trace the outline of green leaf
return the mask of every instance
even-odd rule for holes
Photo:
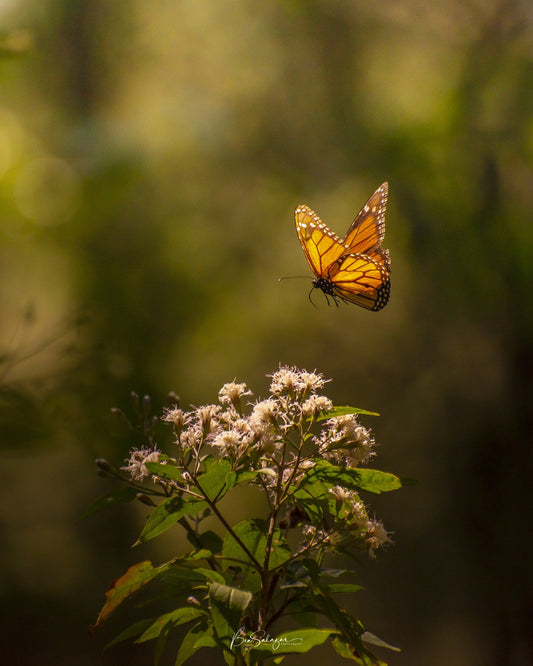
[[[354,655],[354,650],[352,646],[341,636],[336,636],[332,642],[332,646],[337,653],[343,658],[352,660],[361,663],[360,659]]]
[[[336,569],[325,567],[321,568],[320,572],[322,576],[326,576],[333,577],[335,578],[347,573],[353,573],[345,569]]]
[[[206,615],[205,611],[195,606],[188,606],[174,610],[159,617],[153,621],[150,625],[135,642],[142,643],[157,638],[160,634],[163,628],[168,624],[174,627],[194,620]]]
[[[264,562],[267,543],[267,522],[261,519],[253,519],[241,522],[233,527],[233,532],[261,566]],[[279,566],[290,558],[290,547],[280,531],[277,527],[274,531],[268,565],[269,569],[273,569]],[[225,538],[221,557],[240,561],[249,566],[253,563],[248,561],[248,556],[232,534],[228,533]]]
[[[232,470],[226,475],[225,481],[225,485],[224,494],[226,493],[233,487],[237,484],[237,481],[238,477],[237,472],[236,472]]]
[[[322,644],[332,635],[338,633],[336,629],[323,629],[304,628],[286,632],[274,637],[267,635],[263,637],[258,634],[252,634],[248,637],[242,637],[243,642],[249,640],[259,642],[257,647],[252,647],[250,651],[254,657],[260,657],[265,658],[270,655],[276,655],[308,652],[314,647]]]
[[[210,587],[209,596],[211,601],[216,603],[219,606],[238,612],[242,615],[246,610],[252,599],[252,594],[245,590],[217,583],[213,583]]]
[[[207,549],[202,549],[198,550],[194,550],[183,557],[184,560],[192,560],[207,559],[212,556],[212,552]]]
[[[172,623],[167,623],[162,627],[160,632],[156,640],[156,644],[154,648],[154,665],[159,666],[162,657],[169,638],[170,634],[174,628]]]
[[[122,486],[96,499],[86,510],[81,517],[83,519],[103,510],[117,506],[119,504],[131,502],[135,499],[139,491],[139,490],[130,486]]]
[[[211,624],[196,641],[196,645],[199,647],[211,647],[220,648],[220,646],[216,639],[214,632],[213,626]]]
[[[397,652],[401,652],[400,648],[393,646],[387,643],[378,637],[371,633],[366,631],[361,635],[361,639],[366,643],[371,645],[389,649]]]
[[[338,645],[334,648],[341,655],[340,649],[346,650],[345,656],[355,661],[362,666],[387,666],[376,658],[366,646],[362,637],[365,633],[365,629],[362,623],[356,618],[352,616],[343,608],[339,606],[336,602],[329,594],[327,588],[318,585],[314,585],[315,598],[322,608],[322,613],[330,619],[340,634]]]
[[[378,494],[398,489],[402,487],[402,482],[400,478],[393,474],[377,470],[362,468],[343,468],[332,464],[324,460],[317,460],[315,466],[306,472],[306,479],[305,488],[308,490],[307,482],[313,483],[317,480],[328,483],[332,486],[337,485],[354,490],[362,490]]]
[[[157,462],[148,462],[144,464],[150,473],[168,479],[176,481],[181,485],[183,484],[183,480],[182,473],[175,465],[171,464],[165,464]]]
[[[322,413],[314,420],[321,421],[340,416],[354,414],[361,414],[375,416],[380,416],[380,414],[376,412],[368,411],[363,409],[346,406],[334,406],[331,410]]]
[[[309,576],[314,583],[319,584],[320,578],[322,571],[318,563],[312,558],[307,557],[299,560],[296,564],[301,566],[301,567]]]
[[[349,583],[344,584],[338,583],[340,584],[333,584],[324,586],[327,591],[331,594],[336,593],[351,593],[359,591],[365,588],[361,586],[356,584],[347,584]]]
[[[126,629],[121,632],[112,640],[106,644],[105,649],[107,649],[119,643],[141,635],[153,622],[153,618],[146,618],[135,623],[130,626]]]
[[[266,474],[272,476],[277,476],[276,472],[269,468],[264,468],[260,469],[252,470],[247,470],[241,471],[237,473],[236,484],[239,485],[243,484],[248,483],[254,479],[261,474]]]
[[[238,663],[236,658],[232,653],[227,650],[223,650],[223,656],[225,663],[229,666],[237,666]]]
[[[378,494],[391,491],[396,490],[402,487],[402,482],[400,478],[393,474],[377,470],[368,469],[349,469],[348,472],[357,490],[362,490]]]
[[[370,653],[355,646],[341,636],[337,636],[332,642],[332,646],[337,653],[342,657],[353,661],[362,666],[387,666],[387,664]]]
[[[184,557],[174,561],[174,565],[166,570],[161,574],[161,578],[165,585],[168,585],[179,589],[183,589],[183,587],[189,587],[193,584],[198,582],[200,583],[205,582],[206,578],[203,572],[203,569],[191,569],[186,563],[192,560],[187,554]]]
[[[225,580],[222,574],[216,571],[210,569],[202,568],[197,568],[193,570],[195,574],[200,576],[206,581],[222,584],[224,584]]]
[[[289,604],[291,622],[295,622],[307,629],[317,627],[317,611],[307,600],[307,605],[302,602],[306,601],[299,599],[298,602],[292,603]]]
[[[361,622],[349,614],[346,610],[339,606],[335,600],[329,594],[327,588],[317,584],[313,584],[313,591],[315,595],[316,602],[321,606],[323,612],[332,622],[335,626],[351,644],[357,647],[359,651],[365,651],[360,637],[364,630],[364,627]]]
[[[223,459],[221,460],[213,460],[206,466],[207,470],[204,474],[200,475],[197,480],[198,485],[211,501],[217,501],[229,489],[226,482],[231,470],[231,463]],[[236,481],[231,476],[228,482]]]
[[[175,664],[175,666],[180,666],[200,649],[203,647],[218,647],[213,635],[213,630],[212,625],[208,627],[206,622],[200,622],[192,627],[183,639],[179,649]]]
[[[242,619],[252,599],[252,594],[247,591],[225,585],[214,583],[210,586],[209,593],[209,599],[212,619],[215,630],[218,637],[226,648],[230,650],[230,642],[235,633],[238,632]]]
[[[144,543],[166,531],[185,515],[195,515],[204,509],[207,505],[206,501],[198,500],[185,501],[182,497],[175,496],[167,499],[156,507],[150,515],[138,539],[134,545]]]
[[[303,482],[298,490],[292,494],[298,501],[298,505],[307,515],[311,523],[318,526],[322,524],[324,515],[332,498],[330,491],[332,485],[328,482],[323,482],[316,478],[312,478],[311,482]]]
[[[198,543],[205,549],[209,550],[211,554],[221,552],[223,542],[220,536],[213,531],[209,530],[196,536],[196,539],[188,534],[187,537],[188,541],[194,546],[198,546]]]
[[[350,469],[349,472],[355,483],[359,489],[379,494],[383,492],[388,492],[402,488],[402,482],[400,478],[393,474],[379,470],[365,469]]]

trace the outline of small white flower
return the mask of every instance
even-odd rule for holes
[[[239,458],[248,450],[254,438],[253,432],[249,428],[247,421],[243,419],[240,419],[234,423],[233,429],[224,430],[214,437],[212,444],[213,447],[218,448],[222,457]]]
[[[338,485],[334,487],[329,489],[328,492],[335,497],[338,502],[343,502],[351,498],[353,493],[347,489]]]
[[[250,418],[250,423],[253,428],[258,431],[262,431],[266,427],[270,428],[276,421],[276,416],[279,409],[279,405],[277,401],[273,399],[267,399],[254,404]]]
[[[271,375],[272,379],[270,391],[275,396],[286,394],[292,395],[299,394],[303,397],[315,393],[324,386],[327,380],[324,380],[322,375],[315,372],[309,372],[305,370],[300,370],[295,367],[280,366],[279,370]]]
[[[156,449],[144,448],[146,449],[133,449],[130,453],[130,458],[126,459],[127,465],[121,468],[129,473],[132,479],[136,481],[140,481],[152,475],[144,465],[148,462],[158,462],[161,452]]]
[[[368,527],[367,533],[365,539],[365,544],[368,550],[369,556],[373,558],[376,557],[374,551],[378,548],[384,546],[392,541],[389,536],[389,534],[382,524],[382,522],[374,519],[368,521],[367,525]]]
[[[201,444],[202,438],[202,434],[200,426],[195,424],[190,427],[183,432],[180,437],[176,444],[184,451],[188,450],[195,449]]]
[[[193,482],[192,476],[188,470],[184,470],[183,472],[182,470],[181,476],[183,480],[186,484],[189,484]]]
[[[248,395],[252,395],[252,392],[248,390],[246,383],[238,383],[232,382],[224,384],[220,390],[218,395],[220,403],[224,405],[233,405],[237,410],[240,406],[240,401],[243,396]]]
[[[314,526],[309,524],[307,524],[302,527],[302,536],[308,540],[310,541],[315,537],[317,530],[318,529]]]
[[[358,422],[356,415],[344,415],[326,420],[326,427],[314,441],[318,446],[319,454],[328,460],[351,467],[367,462],[374,454],[374,440],[367,429]]]
[[[364,504],[360,499],[356,500],[352,498],[350,519],[350,523],[360,525],[364,524],[368,517],[366,508]]]
[[[318,416],[322,412],[331,410],[333,404],[331,400],[324,396],[311,395],[308,399],[303,402],[302,407],[302,412],[304,416]]]
[[[306,395],[314,393],[323,388],[326,382],[331,380],[324,380],[323,375],[319,373],[303,370],[299,372],[298,388]]]
[[[219,449],[222,456],[226,456],[230,454],[235,454],[239,449],[242,442],[238,433],[234,429],[229,431],[224,431],[217,435],[212,442],[212,446]]]
[[[183,429],[190,420],[190,414],[184,411],[176,406],[170,408],[164,408],[163,413],[162,420],[174,424],[174,429],[178,439],[179,439]]]
[[[198,424],[201,426],[203,438],[217,430],[218,424],[218,416],[221,410],[221,407],[217,405],[207,405],[196,408],[196,417]]]
[[[272,395],[277,396],[282,395],[287,393],[292,394],[298,390],[299,386],[299,372],[297,372],[295,368],[291,368],[287,366],[280,366],[279,370],[271,375],[272,379],[270,387],[270,391]]]

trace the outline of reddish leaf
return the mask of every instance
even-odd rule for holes
[[[127,572],[121,577],[111,583],[106,593],[107,600],[99,614],[96,623],[90,629],[91,636],[97,627],[101,626],[115,609],[128,597],[142,587],[169,567],[172,563],[165,564],[160,567],[154,568],[150,561],[144,561],[129,568]]]

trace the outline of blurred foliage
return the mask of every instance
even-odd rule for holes
[[[381,465],[421,479],[422,486],[377,509],[397,535],[396,546],[362,571],[369,624],[404,649],[394,664],[524,664],[533,661],[530,632],[533,600],[527,531],[533,424],[533,217],[533,12],[520,0],[421,3],[415,0],[323,0],[180,2],[16,0],[0,3],[0,404],[2,463],[3,656],[12,663],[149,663],[146,652],[100,658],[101,647],[85,638],[108,582],[125,568],[124,554],[144,516],[76,521],[93,498],[109,489],[92,477],[94,456],[123,459],[136,438],[118,431],[108,410],[128,403],[131,390],[152,395],[154,406],[173,388],[187,405],[211,401],[214,388],[235,378],[247,381],[258,395],[266,385],[264,377],[282,362],[319,370],[334,379],[331,392],[336,404],[357,404],[383,414],[375,423]],[[390,305],[378,315],[350,307],[312,309],[304,280],[277,282],[279,276],[309,273],[293,229],[292,210],[307,202],[335,232],[342,233],[371,192],[385,179],[391,183],[385,247],[391,249],[393,289]],[[22,640],[20,626],[35,627],[35,641]],[[131,563],[159,552],[130,553]]]

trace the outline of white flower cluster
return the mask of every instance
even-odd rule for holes
[[[270,506],[276,510],[287,501],[294,502],[292,495],[318,461],[323,460],[342,468],[353,468],[373,457],[374,439],[354,414],[327,417],[333,406],[331,400],[320,393],[327,381],[318,373],[281,365],[271,376],[269,395],[265,400],[250,402],[252,395],[246,384],[233,382],[225,384],[218,393],[219,404],[199,406],[187,412],[176,406],[165,410],[162,419],[174,426],[176,454],[166,462],[180,468],[184,485],[175,487],[184,491],[194,486],[195,478],[202,473],[204,461],[213,456],[229,461],[234,472],[260,471],[251,477],[251,481],[267,493]],[[369,521],[365,506],[356,492],[339,486],[328,489],[338,522],[342,523],[345,530],[363,540],[369,554],[388,541],[387,533],[378,521]],[[125,468],[135,482],[141,481],[150,476],[144,463],[158,461],[161,454],[158,449],[133,450]],[[305,548],[310,549],[325,544],[333,545],[337,542],[336,531],[301,520],[300,525]],[[162,484],[161,478],[151,477],[154,482]]]
[[[320,456],[337,464],[344,464],[348,467],[356,467],[360,464],[366,462],[375,455],[374,448],[374,440],[367,429],[362,426],[355,415],[349,414],[330,419],[326,423],[327,428],[323,430],[314,440],[318,446]]]

